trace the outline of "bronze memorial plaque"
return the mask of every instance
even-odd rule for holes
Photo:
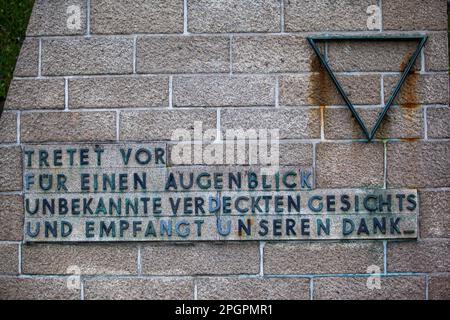
[[[418,213],[419,209],[417,190],[395,189],[315,189],[313,168],[307,167],[281,166],[272,171],[260,166],[170,166],[166,143],[118,143],[112,144],[54,145],[25,145],[23,151],[24,173],[25,242],[161,241],[262,240],[320,240],[343,239],[392,239],[417,238]]]

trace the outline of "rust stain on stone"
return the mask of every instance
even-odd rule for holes
[[[420,138],[401,138],[400,141],[405,142],[415,142],[420,140]]]
[[[319,72],[323,71],[325,75],[325,70],[321,64],[319,59],[316,54],[311,54],[310,59],[310,67],[312,72]]]
[[[409,122],[413,121],[415,109],[419,107],[417,93],[417,87],[419,76],[418,72],[414,69],[412,73],[408,75],[404,84],[401,90],[397,99],[401,102],[399,107],[404,108],[402,119],[402,121]],[[401,71],[404,72],[410,58],[408,54],[403,58],[400,68]],[[409,143],[417,141],[421,139],[416,137],[414,138],[401,138],[400,141]]]
[[[401,101],[400,106],[404,108],[413,109],[417,108],[419,106],[418,102],[417,91],[417,85],[419,77],[417,70],[413,70],[412,74],[409,74],[398,96],[398,100]],[[410,58],[410,54],[404,55],[404,57],[402,62],[399,69],[403,72],[407,65]]]
[[[320,105],[320,120],[321,130],[324,130],[325,126],[325,107],[324,105]]]
[[[322,106],[332,104],[332,101],[336,100],[336,90],[326,71],[321,64],[319,59],[316,55],[312,55],[310,59],[310,68],[312,72],[309,78],[308,89],[308,103],[312,105],[318,106]]]

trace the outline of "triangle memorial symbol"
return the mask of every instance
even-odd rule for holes
[[[306,37],[309,43],[313,49],[319,60],[329,75],[340,95],[363,131],[369,142],[373,140],[387,112],[395,100],[412,69],[418,57],[428,38],[426,35],[365,35],[359,36],[355,35],[351,36],[328,35]],[[327,60],[322,54],[317,45],[319,42],[334,41],[413,41],[415,40],[419,41],[417,47],[401,74],[400,79],[396,85],[391,95],[386,103],[370,133],[364,122],[349,99],[343,88],[337,79]]]

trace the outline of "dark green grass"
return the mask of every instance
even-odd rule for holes
[[[28,22],[33,6],[34,0],[0,0],[0,113],[5,99],[15,66],[21,47],[25,35]]]

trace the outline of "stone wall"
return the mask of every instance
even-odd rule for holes
[[[368,299],[429,299],[450,298],[450,110],[448,102],[447,4],[444,0],[58,0],[36,0],[33,12],[0,123],[0,298],[33,298],[94,299],[98,298],[163,299],[278,299]],[[21,149],[25,143],[107,142],[122,141],[165,141],[170,139],[173,128],[192,128],[194,121],[202,121],[204,128],[217,128],[217,132],[231,128],[280,128],[282,163],[314,167],[316,188],[418,188],[420,199],[419,239],[413,241],[247,242],[168,244],[161,243],[59,244],[24,244],[23,239],[23,194]],[[326,32],[345,34],[427,34],[429,39],[398,99],[388,114],[374,142],[368,143],[306,41],[306,35]],[[415,44],[394,42],[372,43],[351,42],[343,44],[329,43],[322,48],[364,120],[373,121],[390,93]],[[368,30],[366,9],[377,4],[381,10],[382,30]],[[379,266],[381,274],[381,289],[369,290],[367,268],[372,265]],[[67,28],[67,8],[72,5],[80,7],[80,28]],[[68,289],[73,265],[80,267],[82,275],[79,289]]]

